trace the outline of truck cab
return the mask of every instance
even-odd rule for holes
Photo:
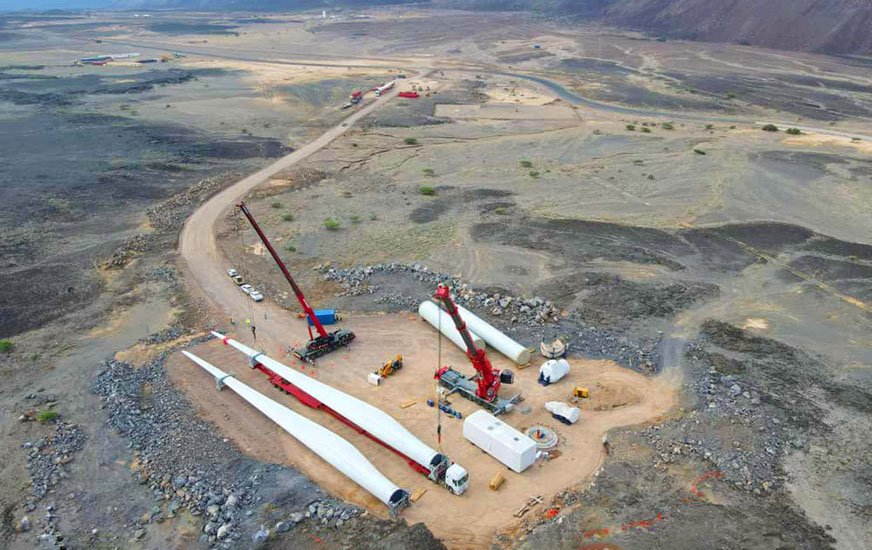
[[[444,482],[449,490],[456,495],[461,495],[467,491],[469,483],[469,476],[467,470],[458,464],[452,464],[447,470],[445,475]]]

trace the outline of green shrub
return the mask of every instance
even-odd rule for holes
[[[289,243],[285,245],[284,249],[289,252],[296,252],[296,248],[293,244]]]
[[[631,131],[635,131],[636,127],[634,124],[627,124],[626,127],[627,130]]]
[[[430,177],[434,176],[435,173],[433,169],[431,168],[423,168],[422,171],[424,175]]]
[[[10,353],[14,347],[14,343],[10,340],[3,339],[5,340],[0,340],[0,353]]]
[[[529,172],[529,175],[534,178],[538,178],[540,175],[540,173],[539,172],[534,170]]]
[[[521,167],[526,168],[532,168],[533,164],[532,161],[528,160],[520,160],[519,162]]]
[[[427,196],[433,196],[437,194],[437,192],[435,188],[430,186],[420,186],[419,189],[420,194]]]
[[[802,133],[800,129],[796,128],[788,128],[786,131],[787,134],[792,135],[801,135]]]
[[[404,139],[404,143],[408,145],[415,145],[419,142],[416,138],[410,137],[408,137]]]
[[[763,132],[764,131],[773,132],[778,132],[779,128],[773,124],[768,124],[762,127]]]
[[[377,221],[378,219],[378,215],[374,213],[372,214],[371,214],[369,219],[372,221]]]
[[[706,152],[700,149],[693,149],[694,153],[701,155],[706,155]]]
[[[287,222],[290,222],[294,220],[294,215],[291,213],[285,213],[282,217],[283,220]]]
[[[360,222],[361,221],[359,216],[357,215],[352,215],[351,214],[350,219],[353,224],[359,224]]]
[[[655,179],[654,176],[649,174],[647,177],[648,180],[653,180]]]
[[[272,204],[271,202],[271,207],[275,209],[281,209],[283,206],[283,204],[279,202],[273,202]]]
[[[57,412],[52,410],[46,410],[38,413],[36,417],[38,421],[43,423],[56,421],[61,415]]]
[[[326,218],[323,223],[324,223],[324,227],[328,230],[333,231],[340,229],[341,225],[340,222],[332,218]]]
[[[509,212],[507,208],[505,207],[497,207],[494,211],[496,214],[501,215],[507,215]]]
[[[673,130],[674,128],[672,123],[668,122],[664,122],[661,126],[663,130]]]
[[[705,127],[708,131],[709,130],[713,129],[713,124],[706,124]]]
[[[644,127],[640,130],[644,133],[651,133],[651,129],[647,127]]]

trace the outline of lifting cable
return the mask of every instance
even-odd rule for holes
[[[437,418],[437,448],[440,453],[442,452],[442,442],[441,433],[442,429],[441,422],[441,401],[439,393],[439,386],[440,382],[438,377],[434,377],[435,387],[435,406]],[[437,318],[437,373],[442,367],[442,350],[441,309]]]

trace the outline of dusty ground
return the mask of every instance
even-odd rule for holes
[[[3,295],[2,337],[12,337],[15,349],[3,358],[3,542],[15,547],[31,547],[43,526],[69,534],[67,543],[160,546],[193,541],[203,528],[198,516],[154,517],[151,492],[130,475],[129,438],[105,427],[99,403],[87,390],[101,360],[154,334],[122,357],[137,362],[187,341],[207,324],[224,327],[257,311],[235,294],[228,310],[176,279],[173,251],[182,219],[211,194],[343,119],[337,107],[350,88],[435,68],[425,83],[432,90],[419,100],[392,101],[304,162],[274,175],[248,199],[311,297],[351,312],[405,311],[432,290],[419,271],[379,272],[358,283],[327,280],[317,264],[419,263],[461,277],[483,295],[541,296],[554,302],[560,314],[556,322],[495,315],[493,303],[477,307],[521,342],[535,347],[540,337],[565,336],[572,345],[579,371],[608,364],[607,370],[644,386],[660,383],[607,362],[648,374],[666,369],[684,376],[675,413],[646,428],[612,429],[613,453],[592,485],[557,481],[540,510],[492,541],[501,546],[630,548],[722,547],[866,548],[869,543],[868,444],[871,354],[868,334],[872,235],[868,226],[870,79],[864,60],[797,54],[722,44],[665,43],[608,28],[574,27],[503,14],[376,10],[369,19],[318,20],[306,13],[265,17],[163,13],[150,20],[103,14],[4,17],[0,31],[0,155],[10,199],[2,211],[4,259],[0,270],[26,283]],[[310,517],[287,534],[274,533],[273,546],[438,547],[425,528],[356,517],[344,530]],[[86,435],[80,451],[41,501],[20,481],[30,476],[27,443],[67,436],[61,425],[17,421],[19,414],[54,409]],[[243,267],[270,300],[290,307],[287,288],[245,231],[241,243],[231,218],[219,223],[216,261]],[[287,492],[253,492],[261,501],[231,541],[323,497],[293,468],[271,470]],[[142,68],[133,66],[69,67],[71,59],[105,52],[143,51],[143,57],[178,52],[186,57]],[[213,389],[186,392],[220,430],[227,427]],[[391,405],[414,367],[376,393]],[[261,457],[297,465],[278,439],[259,445],[277,454]],[[285,323],[260,324],[259,333],[273,342],[284,341]],[[448,497],[432,486],[409,515]],[[155,444],[155,463],[172,464],[176,454]],[[385,357],[375,356],[354,366],[355,380]],[[215,439],[217,456],[246,456]],[[261,462],[228,470],[243,481]],[[15,535],[23,514],[36,523],[33,531]],[[314,467],[326,487],[341,486],[329,473]],[[146,208],[173,196],[157,215],[145,216]],[[114,271],[97,271],[95,261],[118,261]],[[135,502],[124,510],[112,510],[121,494]],[[528,480],[519,475],[505,487],[516,492]],[[780,133],[760,132],[761,123],[776,122]],[[173,376],[186,372],[175,358],[168,361]],[[212,274],[216,287],[228,284],[219,268]],[[428,434],[427,416],[409,426]],[[326,217],[341,222],[338,232],[324,227]],[[41,150],[65,162],[45,163]],[[353,324],[377,318],[352,314]],[[450,544],[469,535],[444,534]],[[389,459],[391,465],[411,477],[411,471]],[[422,186],[435,188],[434,196],[420,194]]]
[[[237,378],[320,423],[351,441],[390,479],[411,492],[424,487],[428,492],[402,515],[410,522],[424,522],[436,536],[451,547],[478,547],[487,544],[499,530],[510,529],[516,522],[512,515],[530,496],[548,495],[568,488],[591,475],[605,457],[601,442],[603,434],[614,427],[657,421],[674,403],[674,393],[664,381],[649,379],[608,362],[573,360],[571,374],[560,383],[544,388],[537,384],[538,368],[516,370],[516,384],[503,390],[506,395],[521,393],[525,398],[519,409],[505,416],[503,420],[521,430],[540,424],[555,430],[561,438],[559,459],[534,466],[531,471],[517,475],[463,439],[461,420],[443,418],[443,451],[470,471],[470,490],[464,497],[456,497],[419,476],[404,461],[321,412],[310,410],[272,388],[260,372],[244,369],[244,357],[217,341],[195,348],[192,352],[222,368],[235,371]],[[350,351],[325,358],[314,368],[285,357],[286,363],[321,381],[360,397],[388,412],[424,441],[436,448],[434,409],[426,407],[426,399],[433,396],[432,373],[437,363],[436,332],[422,320],[403,315],[347,318],[343,325],[359,336]],[[203,413],[245,451],[264,461],[290,463],[333,494],[386,517],[384,506],[275,426],[264,427],[263,417],[243,401],[225,392],[216,400],[211,378],[179,354],[168,362],[169,373]],[[543,406],[545,401],[566,400],[575,385],[589,385],[594,396],[578,424],[567,428],[552,419]],[[275,357],[285,356],[286,342],[303,342],[306,334],[302,321],[276,319],[281,310],[258,308],[256,318],[263,312],[274,319],[268,323],[285,338],[277,341],[260,335],[257,345]],[[403,353],[404,369],[377,388],[365,383],[366,374],[395,353]],[[443,361],[469,372],[464,354],[457,348],[444,349]],[[454,522],[458,516],[472,516],[484,508],[491,511],[472,528],[459,528]],[[451,401],[454,408],[466,416],[478,409],[473,403],[455,396]],[[489,490],[486,483],[499,471],[506,475],[507,483],[497,494]],[[492,352],[491,358],[495,368],[513,368],[511,362]],[[416,404],[403,410],[399,405],[414,398]],[[250,334],[236,335],[251,345]]]

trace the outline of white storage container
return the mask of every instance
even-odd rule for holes
[[[565,376],[569,371],[569,363],[564,359],[553,359],[545,362],[540,368],[538,382],[544,386],[557,382]]]
[[[530,438],[483,410],[480,410],[466,417],[463,424],[463,434],[466,439],[492,456],[515,472],[521,473],[536,461],[536,443]]]

